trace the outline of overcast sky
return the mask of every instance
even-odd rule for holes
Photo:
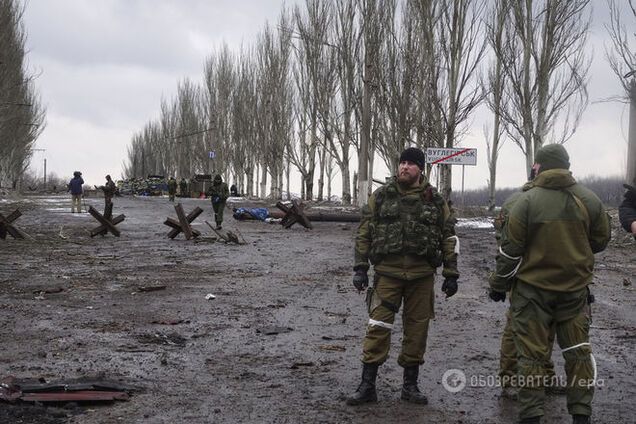
[[[49,170],[60,176],[71,176],[74,170],[81,170],[88,184],[102,183],[105,173],[120,178],[127,147],[133,134],[158,115],[161,97],[172,97],[179,80],[186,77],[200,82],[206,57],[223,42],[238,50],[241,43],[251,44],[266,20],[276,22],[283,0],[28,0],[24,20],[28,35],[28,61],[33,71],[39,74],[36,84],[47,110],[47,125],[36,146],[47,151],[34,153],[32,168],[41,175],[44,156]],[[588,88],[591,100],[576,134],[567,144],[575,177],[617,175],[624,174],[626,165],[628,108],[623,104],[598,101],[620,93],[620,85],[607,65],[603,45],[608,41],[603,24],[607,21],[606,0],[592,0],[594,15],[588,46],[593,57]],[[484,187],[488,177],[485,146],[481,122],[475,121],[462,146],[478,148],[478,166],[466,168],[466,188]],[[525,180],[524,161],[520,149],[511,143],[502,148],[498,186],[518,186]],[[461,187],[461,169],[457,168],[454,179],[454,188]],[[384,178],[387,170],[378,165],[375,178]],[[339,185],[333,190],[339,194]]]

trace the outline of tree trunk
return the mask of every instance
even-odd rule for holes
[[[266,191],[267,185],[267,166],[263,164],[261,168],[260,190],[260,198],[264,198],[263,199],[267,197]]]
[[[353,202],[358,205],[360,204],[358,201],[358,173],[354,171],[353,176],[352,187],[353,185]]]
[[[286,189],[287,187],[286,196],[286,200],[291,200],[290,178],[290,176],[291,164],[289,163],[288,162],[285,170],[286,178]]]
[[[342,177],[342,201],[344,205],[351,205],[352,198],[351,197],[350,175],[350,171],[348,161],[348,157],[347,160],[342,162],[340,169]]]
[[[322,202],[324,191],[324,183],[325,169],[327,154],[326,150],[322,149],[322,153],[318,152],[319,162],[319,170],[318,189],[318,193],[317,200]]]
[[[367,39],[367,35],[365,35],[365,48],[363,84],[361,121],[360,150],[358,156],[358,188],[359,186],[358,206],[362,207],[368,203],[368,194],[370,190],[370,178],[372,174],[369,171],[368,165],[370,160],[369,155],[370,146],[371,118],[371,84],[373,65],[371,62],[370,45]]]

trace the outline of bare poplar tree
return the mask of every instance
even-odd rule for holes
[[[205,84],[204,98],[205,108],[204,118],[206,132],[202,143],[208,163],[208,173],[227,174],[234,146],[234,139],[233,106],[232,102],[236,86],[236,68],[234,56],[227,45],[223,45],[217,53],[209,57],[204,68]],[[208,152],[214,152],[214,158],[208,158]]]
[[[636,6],[633,0],[629,0],[629,11],[626,17],[622,12],[615,0],[609,0],[608,4],[610,11],[610,22],[606,27],[611,39],[611,47],[605,52],[612,70],[619,80],[624,90],[623,97],[630,103],[630,110],[626,175],[627,181],[632,182],[636,177],[636,34],[632,33],[628,36],[626,27],[633,28],[636,23]]]
[[[25,57],[26,32],[21,24],[25,6],[14,0],[0,0],[0,187],[6,184],[18,189],[20,179],[28,167],[32,154],[33,145],[44,128],[45,118],[45,109],[33,84],[35,77],[27,68]]]
[[[416,114],[418,120],[415,124],[415,144],[422,147],[441,147],[452,148],[457,146],[465,132],[468,119],[483,99],[484,93],[477,82],[477,73],[485,52],[485,38],[482,33],[484,4],[484,0],[434,0],[412,3],[413,12],[417,18],[416,29],[420,75],[414,91],[417,97]],[[441,180],[440,189],[445,198],[450,198],[452,185],[451,165],[440,165]],[[430,176],[431,166],[427,165],[427,175]]]
[[[332,12],[330,3],[320,0],[306,0],[304,10],[299,6],[294,7],[294,30],[297,34],[298,41],[294,46],[295,58],[294,77],[295,87],[298,94],[296,99],[298,103],[295,114],[300,126],[299,130],[298,147],[289,149],[289,159],[298,169],[303,178],[304,198],[309,200],[313,198],[314,192],[314,176],[316,164],[317,151],[320,147],[318,138],[319,112],[322,86],[321,81],[321,66],[326,54],[328,33]]]
[[[271,176],[270,196],[274,198],[281,198],[282,192],[284,169],[283,162],[285,155],[285,147],[289,144],[293,130],[292,111],[292,97],[291,82],[289,77],[291,46],[291,35],[289,31],[289,16],[287,10],[282,10],[279,20],[279,30],[276,34],[267,24],[260,36],[256,47],[257,61],[257,111],[256,118],[257,134],[262,143],[261,196],[265,195],[267,173]]]
[[[382,2],[381,6],[385,14],[381,22],[382,26],[386,28],[387,35],[384,39],[379,52],[379,62],[383,64],[378,70],[377,102],[379,115],[378,126],[380,137],[376,141],[377,150],[391,172],[397,172],[400,152],[413,141],[413,137],[415,126],[415,100],[414,91],[418,76],[418,58],[416,54],[417,41],[415,33],[415,17],[409,4],[402,11],[401,23],[396,22],[397,3],[393,0]]]
[[[493,114],[493,130],[491,136],[486,132],[487,152],[489,172],[488,189],[488,207],[490,211],[494,210],[495,204],[497,165],[499,153],[503,140],[504,131],[501,120],[501,109],[506,105],[503,97],[504,83],[504,76],[500,55],[493,55],[487,71],[486,81],[481,84],[487,89],[486,102]],[[506,19],[509,18],[509,0],[496,0],[488,12],[487,29],[487,39],[492,51],[494,52],[502,49],[504,40],[504,27]]]
[[[586,82],[589,62],[585,47],[590,21],[588,10],[589,0],[529,0],[522,2],[510,2],[511,17],[505,21],[505,41],[501,49],[496,51],[501,61],[506,81],[503,94],[509,101],[505,108],[501,108],[501,116],[508,135],[522,150],[526,159],[526,169],[528,173],[534,161],[534,154],[545,142],[564,143],[573,135],[588,101]]]
[[[234,93],[233,106],[234,128],[233,132],[234,136],[232,150],[233,165],[239,179],[238,187],[241,193],[246,193],[248,197],[254,196],[254,165],[257,160],[257,144],[254,117],[256,112],[255,106],[256,102],[255,75],[254,64],[249,50],[245,50],[240,54],[237,86]]]
[[[463,126],[467,121],[471,114],[483,99],[483,92],[476,82],[478,68],[485,51],[485,41],[482,34],[482,15],[484,8],[484,0],[441,0],[439,26],[438,32],[441,64],[442,70],[440,84],[437,91],[437,95],[434,99],[444,123],[444,146],[440,147],[452,148],[456,146],[465,129]],[[440,188],[441,192],[446,199],[450,199],[452,188],[452,178],[451,165],[441,165],[441,173]]]
[[[375,89],[378,84],[377,70],[380,46],[385,33],[381,17],[383,13],[382,5],[376,0],[357,0],[359,23],[362,45],[362,53],[360,57],[360,63],[362,85],[361,92],[361,101],[358,114],[360,133],[360,138],[357,146],[358,160],[358,175],[357,204],[361,206],[365,205],[372,190],[372,167],[374,143],[372,135],[373,129],[373,117],[377,116],[374,107],[373,100]]]

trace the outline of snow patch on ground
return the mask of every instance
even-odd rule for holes
[[[487,217],[480,217],[476,218],[459,218],[456,227],[461,228],[489,229],[493,229],[494,227],[493,222],[493,218]]]

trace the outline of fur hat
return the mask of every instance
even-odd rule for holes
[[[425,156],[422,150],[418,148],[413,147],[409,147],[402,152],[400,156],[400,162],[409,161],[416,164],[422,171],[425,166]]]

